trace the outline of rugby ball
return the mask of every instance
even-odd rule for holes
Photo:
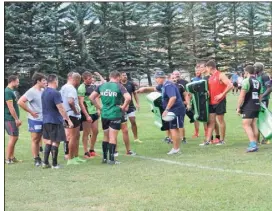
[[[176,117],[176,115],[172,112],[168,112],[166,116],[162,117],[163,120],[167,122],[169,122],[175,119]]]

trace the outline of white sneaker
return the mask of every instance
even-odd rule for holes
[[[175,149],[173,148],[166,154],[170,155],[179,153],[180,149],[181,148]]]
[[[114,157],[118,157],[119,156],[118,152],[115,152],[114,155]]]

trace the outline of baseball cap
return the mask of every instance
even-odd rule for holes
[[[166,76],[164,72],[160,70],[158,72],[157,70],[154,76],[156,78],[165,78]]]

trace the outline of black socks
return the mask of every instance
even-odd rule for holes
[[[56,146],[52,146],[51,150],[52,152],[52,162],[53,166],[57,166],[58,151],[58,147]]]
[[[114,161],[114,155],[116,147],[116,144],[109,143],[109,147],[110,161]]]
[[[107,160],[108,147],[109,143],[110,142],[107,142],[103,141],[102,144],[103,155],[103,159]]]
[[[50,154],[52,145],[47,144],[45,145],[44,154],[44,164],[48,165],[49,163],[48,159]]]

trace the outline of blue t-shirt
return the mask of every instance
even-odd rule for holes
[[[162,106],[164,110],[166,108],[170,98],[175,96],[176,98],[176,100],[174,104],[169,110],[169,111],[174,113],[177,115],[183,115],[185,112],[185,107],[182,101],[179,90],[178,89],[172,82],[168,81],[166,81],[163,85],[159,85],[155,88],[162,93]]]
[[[238,77],[240,77],[236,74],[233,74],[231,77],[231,79],[232,83],[237,82],[238,82]]]
[[[200,77],[195,77],[191,79],[191,82],[199,81],[203,79]]]
[[[45,123],[58,124],[62,124],[63,122],[63,118],[59,112],[57,106],[55,106],[63,102],[62,99],[61,94],[55,89],[51,88],[47,87],[49,88],[46,88],[41,97],[42,101],[42,105],[43,121],[44,125]]]

